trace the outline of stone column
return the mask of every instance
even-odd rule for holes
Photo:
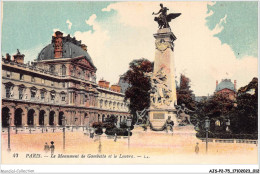
[[[74,115],[73,117],[74,114],[72,110],[69,110],[67,118],[67,121],[68,125],[73,125],[73,119]]]
[[[92,118],[93,120],[92,116],[92,112],[89,112],[89,117],[88,122],[91,126],[92,122]]]
[[[87,116],[86,119],[84,115],[84,125],[88,125],[87,126],[91,123],[89,123],[90,118],[90,114],[91,113],[87,112]]]
[[[28,127],[26,126],[28,126],[27,124],[27,120],[28,114],[27,116],[28,112],[28,108],[24,108],[22,114],[22,126]]]
[[[97,118],[96,112],[93,112],[93,123],[96,122]]]
[[[46,109],[46,113],[44,115],[44,126],[49,126],[49,119],[50,109]]]
[[[83,126],[84,124],[84,112],[82,111],[79,112],[80,116],[80,125]]]
[[[39,115],[40,109],[35,109],[34,118],[34,126],[39,126]]]
[[[11,119],[10,127],[11,126],[15,126],[14,122],[15,114],[15,109],[17,109],[13,106],[11,106],[10,109],[9,115]]]
[[[76,117],[77,118],[79,119],[77,115],[77,111],[76,110],[74,111],[74,115],[73,122],[74,126],[77,126],[78,125],[78,121],[80,120],[76,120],[75,122]]]
[[[64,112],[65,116],[66,120],[67,120],[66,125],[70,125],[70,111],[68,110],[67,109],[66,114]]]
[[[18,99],[19,99],[19,87],[15,85],[14,84],[11,94],[12,92],[13,97],[12,95],[11,98]]]
[[[92,125],[95,121],[95,112],[92,112]]]
[[[55,110],[54,121],[54,126],[58,126],[59,116],[59,110]]]
[[[70,114],[70,125],[72,125],[73,127],[74,123],[74,111],[71,111]]]

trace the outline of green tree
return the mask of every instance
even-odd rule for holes
[[[196,113],[199,123],[198,127],[199,127],[197,136],[201,137],[205,137],[205,131],[204,127],[205,121],[205,117],[208,116],[211,121],[210,128],[210,136],[220,138],[226,137],[233,138],[249,138],[248,135],[242,137],[242,135],[247,134],[256,134],[258,129],[258,79],[254,78],[247,86],[242,87],[238,90],[236,100],[232,100],[224,95],[220,94],[215,94],[210,98],[201,102],[197,103],[197,108]],[[231,132],[226,132],[226,123],[227,119],[230,119],[230,126]],[[220,122],[220,127],[215,124],[218,119]],[[243,134],[241,135],[236,135],[238,134]]]
[[[144,73],[148,73],[153,71],[153,63],[146,59],[142,58],[142,59],[133,60],[129,65],[129,69],[123,76],[124,80],[129,83],[130,87],[126,90],[125,95],[125,100],[131,99],[130,100],[130,112],[133,116],[133,125],[137,120],[136,110],[137,111],[139,111],[149,107],[150,105],[150,95],[148,91],[151,89],[150,78],[146,77]]]
[[[180,84],[176,91],[177,95],[177,103],[178,105],[185,104],[186,107],[194,111],[196,103],[195,105],[195,103],[193,91],[190,88],[190,79],[184,75],[182,74],[181,73],[180,80]]]
[[[258,78],[253,78],[251,82],[247,85],[239,89],[237,95],[237,106],[233,112],[231,114],[231,128],[234,133],[245,134],[250,134],[257,133],[258,129]]]

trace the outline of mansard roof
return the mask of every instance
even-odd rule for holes
[[[74,37],[72,39],[69,34],[68,36],[64,37],[62,37],[62,45],[63,49],[62,54],[62,58],[66,59],[67,58],[85,57],[92,66],[95,67],[91,57],[90,56],[87,51],[82,48],[81,45],[82,47],[81,41],[77,41]],[[54,37],[53,35],[52,42],[52,43],[43,48],[38,55],[37,60],[38,61],[56,59],[54,56]]]

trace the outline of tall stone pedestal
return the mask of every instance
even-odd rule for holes
[[[156,34],[154,34],[155,39],[155,48],[156,46],[155,54],[154,69],[153,73],[150,78],[151,78],[151,82],[152,90],[151,88],[150,98],[151,104],[149,110],[149,119],[151,123],[154,127],[162,127],[170,115],[172,121],[174,121],[174,126],[178,125],[176,114],[176,110],[174,104],[177,104],[176,88],[175,79],[174,56],[174,41],[176,38],[174,34],[172,33],[170,28],[163,28],[158,30]]]
[[[165,123],[168,118],[169,116],[174,123],[174,126],[178,126],[178,123],[176,111],[175,109],[170,110],[160,109],[151,109],[153,110],[149,110],[149,119],[151,123],[153,126],[153,127],[157,128],[161,128]]]

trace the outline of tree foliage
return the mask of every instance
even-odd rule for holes
[[[196,112],[199,130],[198,134],[205,135],[205,117],[208,116],[210,120],[210,133],[213,135],[229,134],[231,133],[235,136],[238,136],[234,134],[244,135],[249,134],[253,134],[257,133],[258,113],[258,78],[254,78],[247,86],[242,87],[238,90],[236,100],[232,100],[224,95],[220,94],[215,94],[210,98],[201,102],[197,103],[197,108]],[[230,128],[231,132],[226,132],[226,127],[227,127],[226,123],[229,118],[230,120]],[[216,125],[216,121],[220,121],[220,125]]]
[[[142,58],[142,59],[133,60],[129,65],[129,69],[123,76],[125,81],[129,83],[130,87],[126,90],[125,95],[125,100],[130,99],[130,112],[133,116],[133,122],[134,124],[137,120],[136,111],[139,111],[149,107],[150,105],[150,95],[148,91],[151,89],[150,79],[144,75],[146,74],[144,73],[148,73],[153,71],[153,63],[146,59]]]
[[[257,133],[258,129],[258,78],[253,78],[251,82],[247,85],[243,87],[242,87],[238,90],[237,99],[237,106],[233,112],[231,114],[231,127],[234,133],[249,133],[247,134],[253,133]]]
[[[235,101],[230,99],[230,98],[222,94],[215,94],[205,102],[203,108],[204,116],[203,123],[205,120],[205,116],[208,116],[211,121],[210,128],[211,131],[214,132],[225,132],[226,130],[226,122],[228,121],[230,114],[230,113],[234,108]],[[220,124],[218,126],[216,123],[218,120]]]
[[[186,107],[192,110],[196,109],[195,108],[195,102],[193,92],[190,88],[190,79],[184,75],[182,74],[181,73],[180,80],[180,84],[176,91],[177,93],[177,103],[178,105],[185,104]]]

